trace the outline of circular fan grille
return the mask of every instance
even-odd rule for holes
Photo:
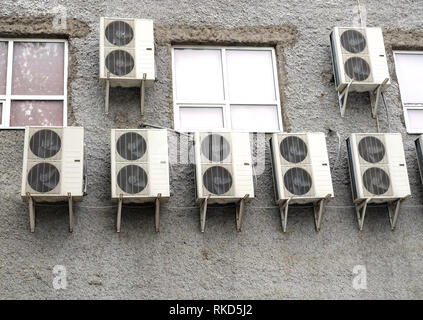
[[[61,147],[61,140],[58,134],[51,130],[45,129],[36,132],[30,139],[30,148],[33,154],[41,158],[49,158],[53,156],[59,152]]]
[[[58,169],[54,166],[48,163],[42,162],[44,163],[39,163],[32,167],[28,174],[27,178],[28,182],[32,189],[38,192],[43,193],[48,192],[54,189],[58,184],[60,179],[60,175]]]
[[[355,30],[348,30],[344,32],[343,32],[341,36],[341,44],[344,49],[352,53],[357,53],[361,52],[365,49],[366,45],[366,40],[362,33],[359,32]]]
[[[204,172],[203,177],[203,183],[206,189],[210,192],[217,195],[221,195],[229,191],[232,185],[232,176],[228,170],[220,166],[214,166],[209,168]]]
[[[367,79],[370,75],[370,67],[368,63],[363,59],[359,57],[352,57],[348,59],[347,59],[345,63],[345,71],[348,76],[352,79],[356,80],[357,81],[363,81]]]
[[[283,158],[288,161],[293,163],[297,163],[303,161],[306,157],[308,152],[307,147],[303,140],[298,137],[294,136],[289,136],[283,140],[280,144],[280,151]]]
[[[201,150],[204,156],[211,161],[216,162],[222,161],[226,159],[230,152],[230,145],[228,141],[222,136],[217,134],[212,134],[204,138],[201,145]]]
[[[373,167],[366,170],[363,175],[363,183],[366,189],[371,193],[375,195],[381,195],[387,192],[389,188],[390,184],[389,177],[387,173],[383,170],[377,167]]]
[[[366,161],[371,163],[375,163],[379,162],[384,158],[385,154],[385,148],[383,144],[378,138],[370,136],[369,136],[360,140],[359,145],[358,143],[358,148],[360,156]]]
[[[122,135],[118,140],[116,146],[118,152],[120,156],[127,160],[136,160],[141,158],[145,154],[147,146],[145,139],[140,135],[134,132],[129,132]]]
[[[307,171],[301,168],[291,168],[285,173],[284,178],[284,184],[287,190],[292,194],[300,196],[305,194],[310,191],[312,185],[312,181],[311,177]]]
[[[131,42],[134,36],[133,30],[131,26],[127,23],[122,21],[115,21],[108,24],[108,25],[105,30],[105,35],[108,41],[112,44],[118,46],[122,46],[126,45]]]
[[[134,194],[138,193],[142,191],[146,188],[148,181],[147,174],[144,169],[138,166],[134,165],[129,165],[122,168],[119,172],[117,178],[117,182],[120,188],[125,192],[130,194]]]
[[[129,74],[133,70],[134,66],[134,60],[132,56],[128,52],[121,50],[114,50],[109,53],[105,59],[105,63],[108,70],[115,75],[119,76],[123,76]]]

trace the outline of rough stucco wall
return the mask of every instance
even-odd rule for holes
[[[419,178],[413,143],[415,136],[405,134],[398,88],[391,59],[390,68],[393,83],[386,96],[390,109],[392,130],[402,132],[413,197],[402,211],[396,231],[391,232],[385,209],[373,209],[368,213],[363,232],[358,231],[351,199],[345,145],[333,177],[336,198],[329,204],[340,207],[327,208],[320,234],[315,232],[311,209],[292,210],[288,222],[288,232],[282,235],[278,210],[273,208],[273,190],[268,146],[264,173],[257,177],[256,197],[247,208],[241,233],[236,233],[233,209],[210,209],[205,234],[200,234],[198,211],[194,206],[193,165],[175,164],[171,165],[171,187],[172,197],[162,210],[162,233],[156,234],[153,227],[153,209],[124,208],[121,234],[115,234],[115,208],[110,206],[110,169],[109,144],[110,128],[132,128],[140,125],[138,89],[112,89],[110,98],[111,113],[104,116],[104,89],[98,85],[98,22],[100,16],[112,16],[153,18],[164,39],[169,26],[195,26],[206,42],[206,30],[238,28],[251,30],[252,39],[261,40],[260,28],[267,26],[294,26],[297,34],[282,48],[286,74],[282,89],[286,97],[283,107],[293,131],[325,131],[330,128],[340,133],[344,140],[350,132],[375,132],[375,121],[370,116],[370,104],[367,95],[351,94],[345,119],[340,118],[333,84],[328,35],[333,25],[352,25],[355,0],[302,2],[294,1],[187,1],[130,1],[115,8],[112,1],[51,1],[3,0],[0,16],[20,16],[38,17],[60,4],[67,8],[68,17],[89,25],[89,29],[69,40],[75,49],[74,79],[69,83],[72,100],[73,124],[85,127],[89,158],[89,181],[88,196],[76,206],[75,232],[67,233],[67,207],[37,207],[37,225],[35,234],[29,234],[27,206],[19,199],[23,141],[23,131],[0,131],[0,298],[423,298],[422,210],[423,192]],[[388,49],[405,46],[423,50],[421,32],[411,31],[422,29],[423,7],[416,1],[385,1],[384,7],[376,0],[361,0],[361,5],[366,8],[368,26],[383,26]],[[147,90],[145,122],[168,127],[172,126],[170,58],[168,46],[163,42],[156,46],[157,82],[154,88]],[[353,266],[362,264],[367,266],[368,290],[356,291],[351,287]],[[52,267],[58,264],[66,266],[68,273],[68,289],[56,291],[52,287]],[[327,139],[332,166],[336,158],[337,138],[331,134]],[[170,132],[170,159],[177,159],[176,135]],[[177,144],[185,156],[188,146],[186,139]],[[385,116],[381,111],[381,128],[387,128]],[[0,22],[1,30],[12,31]]]

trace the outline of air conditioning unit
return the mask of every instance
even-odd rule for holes
[[[421,180],[422,184],[423,182],[423,135],[420,135],[418,139],[415,140],[416,152],[417,156],[418,164]]]
[[[141,87],[141,112],[144,113],[144,88],[153,87],[155,79],[155,66],[154,39],[153,20],[141,19],[105,18],[101,17],[100,22],[100,82],[106,84],[106,114],[108,111],[108,102],[109,87]]]
[[[314,204],[314,211],[316,230],[319,232],[325,204],[334,195],[325,137],[325,133],[274,133],[270,140],[276,203],[280,206],[282,226],[283,231],[286,231],[287,218],[289,205],[310,203]]]
[[[31,232],[34,232],[35,226],[35,202],[52,202],[67,201],[69,205],[70,230],[72,233],[74,224],[73,215],[73,201],[81,201],[84,194],[86,184],[84,182],[84,129],[80,127],[26,127],[25,132],[21,196],[23,200],[29,202],[30,220],[30,226]]]
[[[111,129],[111,180],[112,200],[118,202],[117,226],[117,232],[120,232],[122,205],[124,203],[136,203],[155,202],[155,217],[156,231],[159,232],[159,217],[160,203],[168,200],[170,195],[169,186],[169,168],[168,151],[167,130],[161,129]]]
[[[238,132],[196,132],[194,144],[195,148],[196,178],[196,195],[197,203],[200,203],[200,219],[201,231],[204,232],[207,206],[209,204],[237,203],[236,210],[236,214],[237,230],[240,231],[245,201],[254,198],[254,191],[251,154],[249,134]]]
[[[336,89],[338,93],[340,107],[342,117],[344,114],[348,96],[348,92],[370,92],[373,116],[376,117],[380,94],[388,88],[390,84],[390,80],[382,30],[381,28],[345,27],[335,27],[330,35],[330,39],[333,68]]]
[[[392,229],[395,228],[396,223],[402,201],[409,197],[411,194],[401,134],[397,133],[361,133],[359,134],[352,134],[347,140],[347,147],[353,199],[356,209],[360,229],[362,231],[367,205],[373,203],[387,203],[388,207],[390,220]]]

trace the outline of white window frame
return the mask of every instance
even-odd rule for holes
[[[63,101],[63,126],[67,127],[67,90],[68,68],[68,41],[64,39],[44,39],[36,38],[38,39],[12,38],[0,38],[0,42],[8,42],[8,48],[6,80],[6,95],[0,95],[0,101],[3,102],[2,118],[2,122],[0,125],[0,130],[5,129],[14,130],[25,129],[25,127],[10,127],[10,118],[11,102],[17,100],[55,101]],[[12,92],[13,57],[14,44],[16,42],[60,43],[64,43],[64,82],[63,95],[13,95]]]
[[[423,123],[421,128],[414,129],[410,128],[410,121],[408,117],[408,110],[421,110],[423,113],[423,101],[420,103],[405,103],[403,100],[401,93],[401,85],[400,81],[397,77],[403,110],[403,113],[405,121],[407,133],[412,134],[419,134],[423,133]],[[397,67],[397,63],[396,56],[398,54],[405,54],[422,55],[423,58],[423,50],[421,51],[414,51],[398,50],[394,50],[393,52],[395,67],[395,71]],[[423,86],[422,89],[423,91]]]
[[[281,107],[276,57],[275,50],[273,47],[251,47],[229,46],[217,46],[195,45],[173,45],[171,50],[172,68],[173,100],[174,124],[174,129],[182,132],[205,131],[216,131],[227,132],[232,131],[231,124],[231,105],[271,106],[276,105],[279,129],[276,131],[268,130],[235,130],[241,132],[274,133],[283,132],[283,127],[281,111]],[[177,99],[176,90],[176,78],[175,59],[174,55],[175,49],[187,49],[220,50],[222,63],[222,81],[224,89],[224,100],[220,101],[187,101]],[[226,50],[261,51],[271,51],[274,83],[276,101],[230,101],[229,96],[228,81],[226,59]],[[222,107],[223,123],[224,127],[219,129],[213,128],[190,129],[180,128],[179,110],[180,107]],[[260,81],[257,79],[251,79],[251,81]]]

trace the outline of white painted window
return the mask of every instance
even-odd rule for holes
[[[398,80],[403,108],[405,121],[408,133],[423,133],[423,51],[394,51],[396,73]]]
[[[282,126],[275,53],[273,48],[210,47],[206,46],[173,46],[172,51],[174,114],[175,130],[185,131],[230,130],[253,132],[282,132]]]
[[[68,55],[68,45],[66,40],[14,39],[0,39],[0,129],[21,129],[28,125],[51,126],[67,126],[67,77]]]

